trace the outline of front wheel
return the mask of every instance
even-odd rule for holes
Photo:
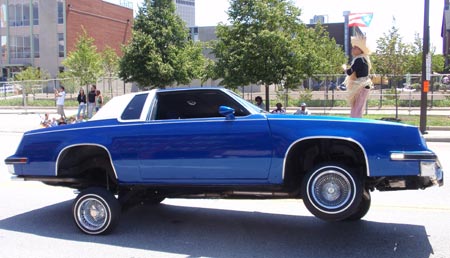
[[[353,172],[340,165],[332,165],[324,164],[310,171],[305,177],[302,183],[301,192],[304,203],[307,208],[312,214],[321,219],[329,221],[340,221],[349,217],[357,211],[363,195],[363,189],[360,178]]]
[[[370,208],[371,204],[371,198],[370,193],[366,188],[363,193],[362,199],[355,213],[351,215],[347,218],[344,220],[353,221],[359,220],[362,218],[366,215]]]
[[[117,225],[120,215],[121,210],[119,202],[111,192],[103,188],[97,187],[92,187],[82,191],[74,201],[72,209],[75,222],[78,228],[83,232],[90,235],[107,234]]]

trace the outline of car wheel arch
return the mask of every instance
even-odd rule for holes
[[[310,137],[300,139],[291,144],[286,153],[283,168],[283,179],[286,184],[291,184],[291,187],[295,188],[299,187],[304,177],[308,171],[320,163],[327,162],[348,163],[347,166],[358,166],[360,169],[360,176],[362,180],[370,175],[368,160],[366,151],[360,143],[351,138],[337,137]]]
[[[90,143],[80,143],[78,144],[74,144],[67,146],[60,151],[56,160],[55,167],[55,176],[68,177],[78,175],[84,171],[98,169],[102,170],[108,174],[108,178],[112,180],[118,180],[117,174],[112,161],[111,155],[107,148],[103,145]]]

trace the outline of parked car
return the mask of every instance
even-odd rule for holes
[[[397,91],[402,92],[415,92],[416,90],[413,86],[405,84],[404,83],[402,88],[397,88],[396,87]]]
[[[129,94],[113,98],[88,122],[33,130],[25,133],[14,155],[6,158],[5,162],[14,179],[28,181],[40,181],[48,185],[70,187],[80,191],[73,203],[72,216],[77,226],[82,232],[93,235],[108,233],[117,225],[122,207],[142,202],[159,203],[166,198],[301,198],[310,212],[319,218],[329,221],[359,220],[369,211],[371,201],[370,192],[375,190],[386,191],[420,189],[443,184],[443,172],[437,156],[427,145],[418,128],[404,124],[375,120],[335,117],[282,115],[270,114],[256,107],[229,90],[221,88],[160,89]]]
[[[0,93],[13,93],[14,91],[14,85],[7,83],[1,83],[0,86]]]

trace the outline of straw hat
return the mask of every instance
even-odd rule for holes
[[[363,35],[357,34],[356,36],[352,36],[351,38],[351,42],[352,46],[355,46],[359,48],[363,53],[367,55],[371,54],[371,52],[366,43],[366,37]]]

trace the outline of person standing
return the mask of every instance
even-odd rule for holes
[[[306,103],[302,103],[301,106],[301,108],[297,110],[294,114],[295,115],[310,115],[310,113],[308,109],[306,107]]]
[[[100,90],[96,90],[96,95],[95,102],[96,106],[95,107],[96,112],[98,112],[101,107],[103,103],[103,97]]]
[[[265,105],[261,96],[257,96],[256,98],[255,96],[255,103],[256,101],[255,105],[260,108],[260,109],[265,110]]]
[[[88,119],[92,118],[94,109],[96,105],[96,85],[94,84],[90,86],[92,87],[91,88],[88,94],[87,100],[89,101],[87,103]]]
[[[77,115],[76,118],[79,119],[80,119],[80,112],[83,118],[85,116],[86,106],[86,96],[83,88],[81,88],[77,97],[77,100],[79,104],[78,109]]]
[[[55,94],[57,109],[57,113],[64,119],[66,118],[64,110],[64,106],[65,96],[66,95],[64,86],[60,86],[59,89],[55,89]]]
[[[351,38],[352,49],[351,51],[353,58],[349,69],[346,64],[342,65],[347,76],[344,82],[348,90],[348,101],[351,107],[350,117],[361,118],[363,113],[372,84],[372,82],[369,77],[371,66],[371,62],[369,57],[370,51],[366,44],[366,37],[362,35],[357,35]]]
[[[275,109],[271,111],[271,113],[276,114],[285,114],[286,112],[281,103],[277,103],[276,106],[276,108]]]

